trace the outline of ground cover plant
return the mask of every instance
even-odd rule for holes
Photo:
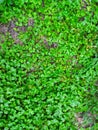
[[[98,1],[96,0],[54,0],[16,0],[18,1],[10,0],[0,0],[0,129],[3,130],[69,130],[98,130]]]

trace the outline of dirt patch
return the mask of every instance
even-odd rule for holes
[[[50,45],[48,39],[44,36],[41,37],[42,45],[46,47],[45,48],[49,49],[53,48],[57,48],[58,47],[58,43],[54,42]]]
[[[84,129],[92,127],[95,123],[96,121],[96,115],[91,113],[92,112],[82,112],[80,113],[76,113],[75,115],[76,121],[76,125],[77,125],[79,129],[84,128]]]
[[[34,26],[34,21],[31,17],[28,21],[28,26]]]
[[[2,44],[4,41],[4,37],[3,39],[2,35],[6,36],[8,32],[8,34],[10,34],[15,44],[18,44],[23,45],[22,41],[18,38],[20,32],[26,32],[27,28],[31,26],[33,27],[34,25],[34,20],[30,18],[29,20],[28,18],[28,21],[27,26],[23,26],[19,27],[21,26],[16,26],[15,22],[16,24],[16,20],[12,20],[7,24],[0,24],[0,36],[1,40],[0,40]]]
[[[98,80],[95,81],[95,86],[98,87]]]
[[[7,33],[8,29],[8,25],[6,24],[0,24],[0,33],[5,34]]]

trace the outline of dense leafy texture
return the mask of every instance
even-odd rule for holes
[[[77,130],[78,128],[85,129],[89,129],[89,127],[96,130],[98,129],[98,71],[98,6],[98,2],[89,0],[88,1],[70,0],[51,0],[53,1],[47,0],[19,0],[15,1],[11,0],[7,1],[1,1],[0,10],[0,68],[0,129],[9,130],[24,130],[22,129],[31,130]],[[82,117],[74,116],[78,113],[90,113],[85,115],[89,115],[88,122],[81,124]],[[92,114],[93,116],[93,122],[92,119]]]

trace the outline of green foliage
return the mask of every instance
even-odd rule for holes
[[[14,5],[14,6],[18,5],[18,6],[22,5],[26,2],[28,2],[28,0],[20,0],[16,1],[12,0],[0,0],[0,4],[1,3],[8,5]]]
[[[76,130],[79,128],[74,124],[76,124],[74,115],[78,112],[84,112],[89,111],[94,114],[98,114],[98,80],[98,26],[98,8],[96,2],[88,1],[86,6],[79,0],[70,0],[54,1],[46,0],[48,1],[34,0],[10,0],[0,4],[0,13],[1,17],[0,22],[7,27],[8,21],[14,21],[15,26],[12,30],[12,27],[8,26],[9,28],[5,35],[0,32],[0,129],[9,130],[7,129],[16,130],[30,129],[33,130]],[[16,31],[18,34],[17,38],[19,42],[16,42],[16,36],[14,39],[13,35]],[[19,28],[23,27],[27,30],[22,32]],[[96,122],[93,128],[97,129],[98,126]],[[34,23],[30,24],[30,19],[33,19]]]

